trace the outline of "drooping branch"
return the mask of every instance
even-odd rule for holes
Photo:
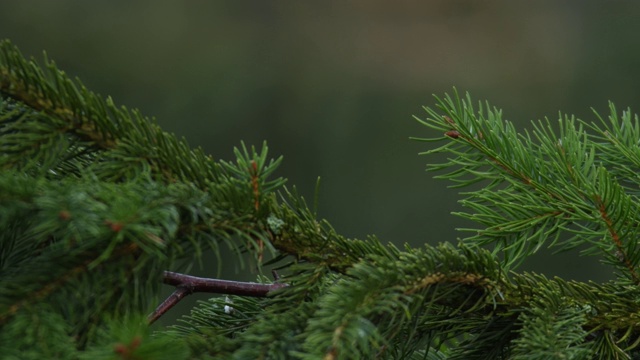
[[[197,277],[173,272],[165,271],[163,281],[164,284],[176,286],[176,290],[149,315],[148,320],[150,324],[154,322],[167,312],[181,300],[188,295],[197,292],[256,297],[263,297],[267,296],[269,292],[288,286],[286,283],[261,284],[259,283],[232,281]]]

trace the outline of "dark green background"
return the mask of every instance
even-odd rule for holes
[[[417,246],[425,242],[456,241],[456,226],[468,225],[449,213],[459,209],[457,193],[424,171],[425,163],[437,160],[416,155],[433,145],[408,140],[410,136],[425,137],[437,135],[412,120],[412,115],[423,116],[421,106],[434,104],[431,95],[450,91],[454,86],[503,109],[506,117],[524,128],[530,120],[546,117],[557,118],[559,110],[592,120],[591,106],[604,112],[610,99],[620,107],[635,106],[640,94],[640,6],[637,2],[535,1],[486,1],[398,2],[358,1],[347,2],[193,1],[126,2],[122,1],[40,1],[0,2],[0,37],[8,37],[27,54],[39,57],[43,49],[69,74],[80,77],[91,90],[114,97],[117,103],[138,108],[157,119],[165,129],[187,138],[192,145],[200,145],[216,158],[232,159],[232,148],[242,141],[256,146],[267,140],[273,156],[285,156],[279,174],[290,179],[308,198],[312,196],[317,176],[321,176],[320,216],[328,219],[339,232],[353,238],[375,233],[384,241]],[[560,256],[536,256],[525,268],[575,279],[607,279],[611,271],[573,253]]]

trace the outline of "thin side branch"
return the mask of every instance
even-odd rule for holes
[[[183,288],[178,288],[166,299],[155,309],[153,313],[148,316],[148,320],[149,324],[153,323],[157,320],[165,313],[178,303],[178,302],[191,293],[187,288],[181,287]]]
[[[165,271],[163,281],[164,284],[176,286],[176,290],[149,315],[148,320],[150,324],[154,322],[167,312],[181,300],[188,295],[196,292],[215,293],[219,294],[232,295],[256,297],[265,297],[271,291],[289,286],[283,283],[265,284],[223,280],[197,277],[173,272]]]
[[[616,253],[619,260],[624,263],[624,264],[629,271],[631,277],[635,284],[640,284],[640,278],[636,271],[634,266],[629,259],[628,255],[620,237],[619,233],[615,229],[613,221],[610,217],[607,212],[605,203],[600,197],[596,195],[595,198],[601,217],[604,221],[607,227],[607,229],[616,247]]]

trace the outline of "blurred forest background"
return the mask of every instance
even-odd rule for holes
[[[504,110],[505,117],[524,129],[533,120],[545,117],[556,119],[560,110],[587,120],[595,119],[590,108],[606,113],[608,99],[620,107],[640,111],[640,3],[631,1],[430,1],[426,2],[340,1],[306,2],[259,1],[216,2],[208,1],[150,1],[0,1],[0,38],[9,38],[27,55],[41,59],[43,49],[70,75],[79,77],[91,90],[114,97],[117,104],[140,108],[145,115],[155,117],[163,128],[186,138],[192,146],[201,146],[216,158],[233,159],[232,149],[242,141],[258,147],[266,139],[272,157],[285,156],[279,173],[311,201],[317,177],[322,177],[318,213],[344,235],[360,238],[373,233],[386,242],[420,244],[455,240],[463,235],[454,228],[470,225],[449,213],[460,210],[457,192],[423,171],[426,163],[439,160],[417,155],[434,145],[408,140],[412,137],[438,136],[412,119],[412,115],[423,116],[422,105],[432,106],[432,95],[451,91],[453,86]],[[611,277],[611,271],[573,253],[550,256],[548,251],[525,264],[523,268],[576,280],[602,281]],[[222,277],[255,279],[255,274],[235,274],[232,264]],[[216,276],[208,267],[192,273]]]

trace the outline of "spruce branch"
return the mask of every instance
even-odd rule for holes
[[[637,273],[636,266],[632,264],[626,253],[626,250],[614,225],[613,222],[608,214],[606,205],[600,197],[596,195],[594,200],[608,231],[611,238],[616,248],[615,254],[619,261],[623,263],[626,266],[633,281],[636,285],[640,285],[640,278]]]
[[[88,90],[79,80],[73,81],[51,61],[45,57],[44,71],[34,60],[26,60],[17,48],[7,40],[2,40],[0,46],[0,94],[16,101],[17,112],[23,111],[30,115],[16,119],[17,114],[8,114],[3,129],[4,143],[12,142],[11,135],[26,136],[21,130],[30,125],[32,134],[36,122],[46,135],[58,135],[57,140],[50,145],[56,144],[66,150],[77,147],[78,153],[55,151],[58,156],[101,154],[101,161],[74,164],[85,165],[96,175],[103,179],[116,180],[139,174],[147,170],[167,182],[192,182],[202,189],[207,189],[217,180],[232,177],[241,182],[251,183],[249,195],[255,197],[253,207],[260,204],[260,190],[265,194],[282,185],[283,179],[267,180],[281,160],[267,160],[266,146],[260,154],[253,149],[236,149],[237,164],[224,162],[217,163],[200,148],[191,149],[185,141],[163,131],[150,119],[145,117],[138,111],[116,106],[110,97],[105,100],[99,95]],[[21,139],[22,145],[28,139]]]
[[[464,359],[631,358],[640,354],[638,248],[639,210],[640,121],[627,110],[619,114],[612,104],[607,119],[596,114],[597,122],[587,122],[569,116],[534,122],[531,130],[520,132],[495,108],[485,103],[474,107],[470,96],[445,95],[421,122],[443,135],[422,140],[441,143],[426,154],[447,153],[446,162],[427,166],[456,187],[483,185],[461,194],[466,211],[458,214],[477,224],[459,242],[400,249],[375,238],[348,239],[320,220],[293,188],[283,188],[284,179],[271,179],[281,159],[268,160],[266,150],[243,146],[235,150],[235,161],[217,161],[163,130],[136,111],[130,111],[85,89],[46,60],[44,70],[7,41],[0,43],[0,243],[0,354],[17,357],[27,350],[39,358],[171,357],[176,358],[241,359],[301,358],[306,359]],[[601,255],[618,278],[604,283],[578,282],[517,271],[517,266],[544,245],[568,252],[581,245],[587,254]],[[267,280],[252,283],[200,278],[173,272],[187,262],[200,261],[204,248],[211,248],[223,264],[218,248],[223,244],[239,254],[250,252],[261,271],[264,252],[271,252],[281,275],[274,284]],[[199,303],[175,325],[151,333],[148,325],[193,291],[223,294]],[[174,293],[149,316],[162,282],[177,287]]]
[[[451,152],[455,157],[445,164],[429,165],[430,170],[456,168],[447,174],[438,176],[454,181],[460,187],[483,181],[489,181],[481,190],[469,192],[463,204],[475,212],[458,214],[483,225],[483,229],[468,229],[476,233],[467,240],[483,244],[496,244],[496,250],[505,255],[506,265],[512,266],[524,259],[521,253],[532,254],[546,243],[566,249],[574,248],[582,244],[595,249],[625,276],[637,285],[639,280],[636,269],[640,255],[634,240],[638,226],[637,214],[638,204],[611,173],[609,169],[619,169],[617,162],[604,162],[598,155],[600,151],[612,152],[611,146],[600,141],[608,133],[596,124],[589,124],[567,116],[559,120],[560,132],[556,133],[549,120],[535,122],[533,133],[518,134],[512,123],[502,120],[501,111],[482,104],[475,110],[470,98],[461,99],[456,95],[438,99],[438,107],[443,114],[427,108],[430,118],[420,121],[427,126],[445,133],[444,138],[433,138],[428,141],[449,140],[446,144],[424,154]],[[597,129],[599,136],[588,133],[585,128]],[[627,155],[638,145],[628,143]],[[608,242],[598,241],[604,234],[609,238]],[[632,127],[631,119],[627,117],[627,126]],[[562,233],[569,235],[567,239],[561,238]]]

